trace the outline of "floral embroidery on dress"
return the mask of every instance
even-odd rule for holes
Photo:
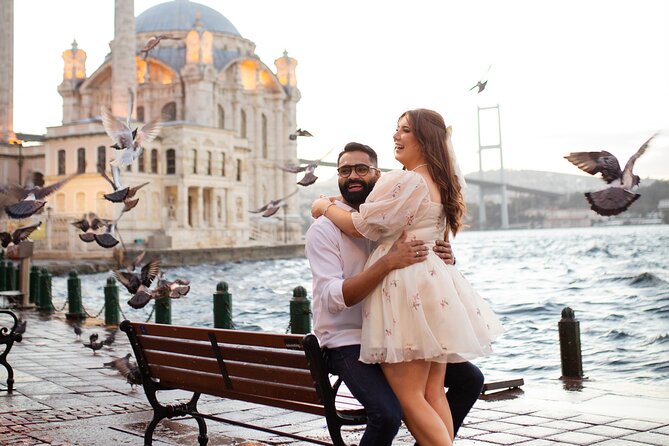
[[[405,344],[404,350],[405,356],[409,357],[413,351],[414,349],[414,348],[413,344],[407,344],[406,346]]]
[[[389,292],[388,291],[384,286],[382,289],[382,294],[384,298],[387,303],[390,303],[390,297],[391,297]]]
[[[394,198],[398,195],[401,189],[401,183],[398,183],[393,187],[391,196]]]
[[[435,276],[436,274],[436,270],[433,268],[429,271],[430,275],[431,276]]]
[[[449,305],[449,302],[447,300],[443,299],[440,302],[441,307],[444,308]]]
[[[385,329],[385,335],[388,336],[392,336],[392,330],[388,329]]]
[[[413,222],[415,216],[412,214],[408,215],[407,216],[407,226],[411,226]]]
[[[399,281],[397,279],[393,279],[395,280],[390,281],[390,284],[396,288],[397,288]]]
[[[421,303],[419,292],[416,292],[412,297],[411,299],[412,303],[412,307],[416,310],[420,307]]]

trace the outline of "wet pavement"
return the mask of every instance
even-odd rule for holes
[[[115,343],[94,353],[81,345],[93,333],[98,333],[102,340],[108,332],[100,321],[88,319],[82,328],[83,336],[79,341],[61,313],[42,318],[33,311],[15,312],[29,323],[22,342],[14,345],[8,357],[15,373],[14,393],[0,392],[0,445],[141,445],[144,430],[153,414],[141,388],[133,388],[115,370],[102,367],[103,363],[131,352],[126,336],[119,332]],[[464,446],[514,445],[534,446],[555,445],[587,445],[614,446],[669,445],[669,389],[658,387],[624,386],[587,382],[577,391],[567,391],[557,379],[554,385],[525,383],[522,389],[493,394],[478,400],[454,444]],[[323,417],[212,397],[202,397],[198,406],[203,413],[210,413],[224,418],[328,441],[327,428]],[[311,444],[228,424],[208,421],[209,445],[285,445],[294,446]],[[154,435],[154,444],[196,445],[198,429],[192,419],[162,420]],[[162,401],[186,401],[190,396],[184,392],[159,392]],[[411,435],[403,428],[394,442],[398,445],[414,445]],[[348,444],[356,444],[362,432],[359,427],[345,430]],[[0,366],[0,387],[6,390],[6,371]]]

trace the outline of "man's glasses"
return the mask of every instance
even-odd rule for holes
[[[357,164],[353,165],[348,165],[342,166],[337,169],[338,175],[343,178],[348,178],[355,169],[356,174],[361,177],[366,175],[372,170],[376,170],[376,168],[365,164]]]

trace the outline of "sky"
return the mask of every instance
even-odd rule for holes
[[[255,42],[257,56],[272,69],[285,50],[298,61],[296,76],[302,98],[297,106],[297,124],[316,136],[298,139],[298,157],[318,160],[331,148],[340,148],[351,140],[371,145],[379,154],[381,167],[400,168],[393,156],[393,135],[399,115],[409,108],[428,108],[438,111],[453,128],[453,142],[463,173],[479,171],[478,107],[499,106],[504,167],[586,175],[561,157],[573,151],[609,150],[624,163],[648,137],[658,130],[669,131],[669,2],[662,0],[489,0],[338,1],[298,0],[198,0],[224,14],[245,38]],[[15,0],[14,129],[19,132],[45,133],[47,127],[61,124],[63,103],[56,86],[62,81],[62,52],[70,47],[74,38],[87,54],[87,74],[91,75],[102,62],[113,37],[113,0]],[[643,178],[669,179],[669,138],[662,137],[636,162],[635,171]],[[482,144],[499,144],[496,111],[484,110],[480,118]],[[484,150],[483,171],[500,167],[499,150]],[[136,16],[162,0],[135,0]],[[483,77],[489,82],[481,94],[469,90]],[[333,150],[324,161],[336,161],[337,150]]]

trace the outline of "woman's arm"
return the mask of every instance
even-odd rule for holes
[[[312,216],[315,218],[322,216],[329,218],[341,231],[350,236],[360,238],[364,237],[356,229],[352,221],[351,213],[338,207],[327,197],[323,197],[314,201],[312,205]]]

